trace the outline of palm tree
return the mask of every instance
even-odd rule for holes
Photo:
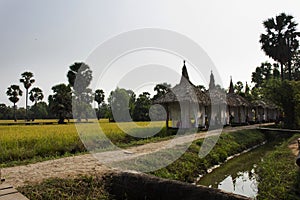
[[[283,66],[288,64],[289,78],[291,80],[291,60],[300,44],[297,39],[300,35],[296,30],[297,23],[293,20],[293,16],[287,15],[283,12],[274,18],[270,18],[263,22],[266,32],[266,34],[261,34],[259,42],[262,44],[262,49],[266,54],[268,56],[280,63],[281,67],[281,79],[284,80],[284,73]]]
[[[30,96],[29,97],[30,100],[36,104],[38,104],[36,103],[44,98],[44,97],[43,93],[41,89],[37,87],[34,87],[29,93]]]
[[[95,95],[94,99],[98,104],[98,121],[100,117],[99,112],[100,114],[100,105],[104,100],[105,97],[104,92],[102,89],[98,89],[96,90],[94,95]]]
[[[26,90],[26,105],[25,108],[26,106],[25,114],[26,112],[25,116],[26,114],[26,121],[28,118],[27,114],[28,108],[28,90],[35,81],[33,78],[32,80],[33,74],[32,72],[25,72],[21,74],[22,78],[20,80],[21,83],[23,83]]]
[[[34,89],[33,87],[29,93],[30,97],[29,95],[29,99],[33,102],[34,102],[34,106],[30,109],[33,111],[35,118],[36,116],[38,107],[37,109],[37,102],[42,100],[44,97],[44,96],[41,89],[37,87],[34,87]],[[34,120],[34,118],[31,119]]]
[[[15,123],[17,121],[16,114],[16,104],[19,100],[19,96],[22,96],[23,92],[22,91],[18,85],[10,85],[12,86],[8,87],[6,94],[9,96],[9,100],[13,103],[14,111],[14,119]]]

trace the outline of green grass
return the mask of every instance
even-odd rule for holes
[[[86,150],[78,134],[75,124],[71,124],[59,125],[58,124],[48,125],[14,125],[10,126],[0,125],[0,167],[4,167],[18,165],[67,156],[77,154],[85,153]],[[125,147],[144,144],[150,142],[158,141],[168,139],[172,133],[165,133],[165,128],[162,128],[159,134],[155,135],[155,137],[143,138],[137,138],[129,135],[119,128],[116,123],[110,123],[102,119],[99,124],[106,136],[111,141],[118,146]],[[144,134],[153,129],[157,129],[163,126],[163,122],[153,122],[149,128],[149,122],[137,122],[138,127],[134,126],[133,123],[122,123],[122,127],[129,131],[133,132],[135,135]],[[84,123],[77,126],[82,127],[92,125],[91,131],[91,135],[88,134],[83,137],[89,137],[94,140],[94,136],[98,136],[98,124],[96,123],[86,124]],[[105,144],[100,147],[105,148]],[[100,136],[96,139],[102,139]]]
[[[55,178],[49,179],[39,184],[29,186],[19,187],[18,190],[19,191],[31,200],[51,200],[55,199],[76,200],[95,199],[104,200],[115,199],[107,192],[105,188],[104,181],[100,178],[96,176],[83,176],[75,179],[65,179]]]
[[[300,135],[294,135],[293,137],[279,146],[275,147],[275,150],[271,153],[267,155],[262,163],[259,167],[258,173],[260,178],[258,187],[259,191],[258,194],[257,199],[272,200],[278,199],[295,200],[300,199],[300,174],[299,167],[295,163],[295,156],[288,147],[289,143],[295,139],[300,137]]]
[[[266,140],[265,135],[259,131],[253,130],[245,130],[243,131],[239,131],[229,134],[223,133],[218,141],[216,145],[209,154],[205,157],[200,159],[198,155],[201,146],[203,142],[203,139],[198,140],[192,143],[192,144],[189,148],[180,158],[170,165],[157,171],[151,172],[155,176],[187,182],[194,182],[196,177],[201,174],[207,173],[207,170],[215,165],[223,163],[229,156],[239,153],[245,150]]]
[[[226,158],[231,155],[242,151],[265,140],[265,135],[255,130],[247,130],[243,131],[240,131],[228,134],[222,134],[215,148],[211,151],[209,155],[202,159],[198,158],[198,153],[203,140],[198,140],[193,143],[185,154],[172,164],[167,167],[152,173],[153,174],[160,177],[184,181],[187,182],[194,182],[195,178],[197,175],[206,173],[206,170],[214,165],[225,161]],[[39,199],[113,199],[115,198],[106,192],[104,184],[107,182],[101,178],[89,176],[85,176],[74,179],[49,179],[39,184],[18,188],[19,191],[32,200]],[[169,155],[175,152],[168,151]],[[153,160],[148,160],[154,162]]]

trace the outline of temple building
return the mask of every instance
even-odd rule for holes
[[[248,123],[249,121],[250,103],[246,99],[239,95],[234,92],[233,82],[231,77],[229,89],[227,95],[226,93],[227,101],[227,124],[232,124],[234,123],[239,124]]]
[[[167,120],[166,126],[169,127],[169,120],[171,120],[171,128],[190,128],[194,127],[205,126],[206,114],[209,100],[205,92],[196,87],[193,83],[190,82],[189,77],[185,63],[185,61],[182,70],[182,76],[179,84],[174,87],[167,93],[161,97],[154,101],[154,103],[163,105],[167,112]]]
[[[195,86],[190,80],[186,66],[185,61],[184,61],[182,69],[182,74],[180,82],[172,88],[165,94],[154,101],[153,104],[160,104],[164,106],[167,113],[166,126],[169,129],[169,123],[171,128],[208,128],[208,126],[219,127],[226,125],[239,124],[247,124],[251,122],[258,122],[273,121],[278,118],[279,111],[277,107],[273,104],[265,102],[261,100],[251,103],[243,97],[235,93],[233,83],[231,77],[229,89],[227,93],[219,86],[215,84],[213,72],[211,72],[209,86],[208,90],[203,89],[204,87]]]

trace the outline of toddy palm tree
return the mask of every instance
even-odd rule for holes
[[[38,104],[36,103],[44,98],[44,97],[43,93],[41,89],[37,87],[34,87],[34,89],[33,87],[29,93],[30,96],[29,97],[30,100],[36,104]]]
[[[99,114],[100,112],[100,105],[104,100],[105,97],[104,92],[102,89],[97,89],[95,92],[94,97],[95,95],[94,99],[98,104],[98,121],[100,118]]]
[[[296,30],[297,23],[293,20],[293,16],[287,15],[284,12],[274,18],[270,18],[263,22],[266,32],[265,34],[261,34],[259,42],[263,45],[261,47],[265,54],[281,64],[281,79],[284,80],[284,71],[283,66],[288,64],[289,78],[291,80],[291,60],[300,44],[297,39],[300,35]]]
[[[9,100],[13,103],[14,111],[14,119],[15,123],[17,121],[16,114],[16,104],[19,100],[19,96],[22,96],[23,92],[22,91],[18,85],[10,85],[12,86],[8,87],[6,94],[9,96]]]
[[[21,74],[22,78],[21,77],[20,82],[24,84],[24,88],[26,89],[26,111],[25,109],[26,120],[28,120],[27,112],[28,110],[28,90],[35,81],[33,78],[32,80],[33,74],[32,72],[25,72]]]

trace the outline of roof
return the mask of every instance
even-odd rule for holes
[[[226,98],[226,93],[220,89],[215,87],[213,88],[212,88],[206,91],[207,98],[209,98],[209,104],[215,105],[220,104],[225,104],[227,103]]]
[[[232,93],[230,92],[226,94],[227,104],[229,106],[250,106],[250,102],[241,96],[235,93]]]
[[[154,99],[154,103],[165,104],[165,103],[182,102],[186,102],[197,103],[205,105],[208,105],[209,101],[209,99],[205,92],[201,90],[194,85],[188,80],[184,79],[181,79],[181,82],[174,87],[168,92],[164,95],[155,100]]]
[[[172,88],[171,88],[169,92],[155,100],[154,101],[153,103],[163,104],[177,102],[186,102],[197,103],[205,105],[208,105],[209,101],[209,97],[207,96],[205,92],[198,88],[192,83],[190,82],[186,66],[185,65],[185,60],[184,63],[182,70],[182,76],[179,84],[178,84]]]
[[[255,100],[251,102],[253,107],[259,107],[273,109],[278,109],[278,106],[277,106],[273,103],[269,101],[265,100],[258,99],[260,100]]]

